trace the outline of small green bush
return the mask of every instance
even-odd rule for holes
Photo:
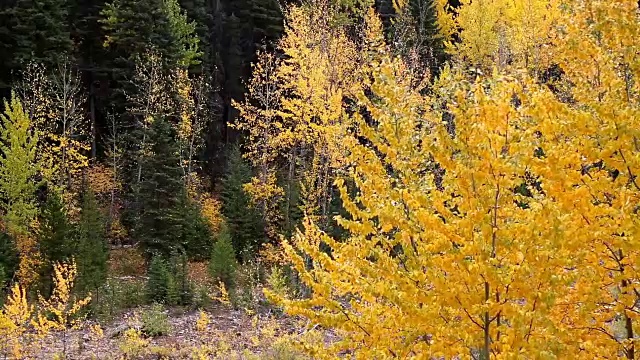
[[[210,291],[209,287],[205,284],[197,284],[194,291],[193,304],[192,302],[193,308],[198,309],[205,308],[211,305],[212,299],[210,295]]]
[[[230,234],[227,227],[223,226],[221,229],[213,246],[212,252],[209,264],[209,272],[212,278],[218,281],[222,281],[228,289],[233,287],[234,283],[234,277],[238,265]]]
[[[234,277],[234,287],[230,288],[229,294],[231,303],[235,308],[256,309],[261,301],[264,300],[259,296],[262,294],[259,288],[262,283],[263,275],[263,270],[259,262],[253,261],[247,261],[247,262],[239,266]]]
[[[152,337],[160,336],[169,334],[171,330],[171,325],[169,322],[169,317],[163,306],[161,304],[155,303],[149,308],[144,310],[141,315],[142,327],[142,332],[146,335]]]
[[[273,266],[267,279],[267,283],[270,289],[274,292],[280,296],[289,297],[291,296],[291,291],[289,285],[289,281],[287,277],[283,268],[279,266]]]

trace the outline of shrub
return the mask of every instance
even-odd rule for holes
[[[230,299],[232,304],[235,308],[256,309],[260,300],[261,291],[258,289],[261,284],[262,274],[260,263],[252,261],[239,266],[234,277],[234,287],[230,289]]]
[[[289,287],[289,282],[287,277],[283,268],[279,266],[273,266],[269,275],[267,279],[267,283],[272,291],[280,296],[284,297],[288,297],[291,295],[291,291]]]
[[[171,330],[171,325],[169,322],[169,318],[164,308],[161,304],[155,303],[149,308],[143,311],[141,315],[142,327],[142,331],[145,335],[153,337],[167,335]]]
[[[233,287],[235,273],[238,266],[236,259],[236,255],[233,247],[231,237],[227,227],[223,226],[221,229],[213,246],[209,267],[209,273],[214,280],[218,280],[224,282],[228,289]]]
[[[132,280],[128,279],[108,279],[106,283],[96,290],[89,309],[93,317],[101,321],[109,321],[126,309],[132,308],[146,303],[146,291],[144,282],[136,279]]]
[[[141,357],[146,351],[149,345],[149,341],[142,337],[141,331],[134,329],[126,330],[120,343],[119,347],[123,354],[126,359],[136,359]]]

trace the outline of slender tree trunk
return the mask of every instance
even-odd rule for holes
[[[490,321],[491,323],[489,312],[485,310],[484,317],[484,327],[483,331],[484,333],[484,337],[482,355],[482,360],[489,360],[491,343],[490,330]],[[485,296],[485,302],[488,302],[490,299],[490,285],[486,280],[484,284]]]

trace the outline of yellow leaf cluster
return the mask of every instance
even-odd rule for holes
[[[332,358],[345,352],[362,359],[391,358],[527,358],[593,359],[598,358],[636,358],[640,295],[640,221],[638,208],[640,203],[640,89],[640,26],[637,1],[570,0],[557,4],[552,1],[463,1],[456,20],[461,30],[460,62],[445,67],[427,95],[415,88],[403,62],[374,47],[363,50],[372,60],[360,89],[353,92],[363,112],[355,112],[348,121],[358,127],[354,133],[341,134],[340,142],[346,147],[344,175],[335,182],[348,216],[337,220],[349,237],[339,240],[327,235],[313,217],[308,217],[301,233],[282,245],[302,281],[312,291],[309,299],[291,300],[266,291],[269,298],[283,306],[288,313],[308,318],[312,323],[335,329],[342,339],[332,344],[310,345],[307,350],[317,359]],[[564,88],[539,80],[537,68],[559,65]],[[369,29],[381,29],[380,20],[371,11],[367,19]],[[546,27],[545,36],[527,32],[530,26]],[[468,67],[484,67],[469,79]],[[542,53],[549,59],[535,63]]]
[[[51,331],[66,331],[71,328],[79,326],[81,319],[79,315],[80,310],[90,302],[91,296],[81,299],[74,299],[72,293],[74,283],[77,273],[77,269],[74,260],[67,263],[55,263],[53,268],[54,272],[53,277],[54,287],[51,295],[47,300],[40,295],[39,300],[41,311],[34,322],[35,329],[42,333],[47,333]]]
[[[33,306],[28,303],[25,289],[16,283],[11,289],[2,310],[0,313],[0,336],[3,340],[0,345],[0,349],[5,357],[10,356],[17,358],[22,358],[23,352],[23,341],[26,340],[24,336],[28,325],[34,310]]]

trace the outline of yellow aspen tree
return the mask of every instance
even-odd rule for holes
[[[245,157],[249,159],[257,171],[257,175],[253,177],[251,182],[245,185],[245,191],[250,194],[253,204],[260,209],[264,218],[268,234],[272,236],[276,235],[280,216],[278,212],[278,206],[285,192],[281,186],[277,184],[276,171],[277,162],[283,154],[288,154],[287,160],[289,171],[287,179],[287,195],[291,192],[291,178],[295,169],[295,161],[293,154],[295,147],[295,136],[289,132],[279,115],[281,108],[280,100],[282,96],[282,81],[279,77],[279,69],[280,63],[274,54],[260,52],[257,56],[257,61],[252,68],[252,78],[247,87],[246,101],[233,104],[239,110],[241,120],[234,125],[238,130],[246,131],[248,135],[245,147]],[[287,217],[290,211],[286,209],[283,216]]]
[[[82,91],[79,73],[73,67],[70,60],[66,59],[59,64],[53,73],[50,92],[52,99],[52,121],[48,126],[46,133],[50,140],[57,145],[51,148],[58,170],[55,179],[50,179],[60,187],[70,187],[72,178],[88,165],[88,159],[87,155],[90,147],[88,139],[89,128],[86,119],[85,107],[80,96]]]
[[[47,300],[39,295],[39,312],[36,318],[33,322],[35,328],[40,334],[44,334],[54,331],[62,332],[63,355],[66,356],[69,344],[68,333],[70,329],[76,328],[81,325],[82,318],[79,311],[91,301],[91,296],[81,299],[75,299],[72,293],[77,271],[75,262],[73,259],[69,262],[58,263],[54,264],[54,274],[53,278],[54,284],[53,290],[51,295]]]
[[[502,69],[507,67],[516,68],[524,67],[529,70],[539,72],[551,65],[548,52],[560,10],[560,2],[555,0],[500,0],[492,1],[480,0],[476,1],[466,0],[461,2],[460,6],[453,20],[457,29],[461,41],[456,44],[449,44],[449,50],[460,58],[458,60],[470,66],[478,67],[480,71],[490,71],[494,65]]]
[[[638,288],[640,247],[638,208],[640,201],[640,184],[636,176],[640,173],[640,87],[637,81],[640,77],[640,28],[638,2],[634,1],[588,1],[576,0],[565,3],[552,50],[554,60],[563,71],[563,81],[567,83],[568,100],[557,94],[538,93],[532,108],[544,121],[540,125],[540,146],[548,158],[556,160],[553,167],[536,166],[535,171],[555,180],[557,197],[563,204],[565,213],[575,218],[580,227],[586,261],[578,269],[582,276],[571,290],[572,299],[564,310],[566,317],[583,321],[568,322],[566,326],[577,332],[577,338],[582,339],[587,353],[598,358],[639,358],[638,345],[640,288]]]
[[[0,339],[2,339],[0,346],[0,350],[5,358],[11,357],[19,360],[25,356],[23,343],[28,340],[26,334],[30,320],[34,312],[34,307],[28,303],[25,289],[16,283],[11,289],[0,313]]]
[[[344,151],[340,140],[348,127],[348,118],[346,114],[346,100],[360,84],[358,77],[359,54],[356,45],[348,37],[346,27],[333,24],[331,15],[336,13],[329,1],[317,0],[304,7],[295,7],[290,10],[285,37],[281,41],[280,48],[286,56],[282,68],[282,76],[288,80],[283,91],[292,95],[281,100],[285,119],[296,124],[296,132],[301,138],[301,146],[306,149],[310,157],[304,164],[305,168],[301,178],[303,209],[307,214],[314,214],[325,223],[328,219],[332,188],[331,184],[337,170],[341,167]]]
[[[78,72],[73,66],[68,58],[60,62],[55,69],[48,69],[39,64],[31,64],[27,66],[17,87],[17,92],[25,105],[33,126],[39,130],[41,134],[38,152],[41,174],[51,188],[61,193],[65,199],[65,203],[70,206],[72,202],[70,190],[72,178],[88,165],[87,153],[89,149],[88,128],[85,116],[85,109],[81,98],[82,88]]]
[[[503,26],[504,10],[503,1],[483,0],[463,0],[456,16],[456,24],[459,28],[460,44],[456,45],[454,51],[469,65],[482,67],[493,64],[500,46],[501,37],[503,36],[501,27]]]
[[[176,97],[176,105],[178,113],[178,126],[177,131],[180,150],[180,159],[185,181],[185,186],[189,187],[193,183],[196,169],[196,158],[197,152],[203,145],[203,135],[211,115],[207,98],[210,93],[210,85],[205,75],[198,75],[191,79],[187,71],[183,69],[178,69],[173,72],[170,82],[175,87]]]
[[[284,220],[286,229],[292,229],[290,215],[295,205],[292,194],[297,186],[301,186],[302,210],[319,217],[326,224],[329,218],[329,207],[333,189],[332,182],[342,166],[344,148],[339,140],[349,127],[347,115],[348,100],[359,86],[359,67],[360,61],[356,43],[348,35],[349,26],[338,20],[339,12],[335,4],[326,0],[312,0],[301,6],[293,6],[288,9],[285,33],[277,48],[284,55],[279,60],[270,55],[262,54],[254,68],[255,79],[251,82],[249,95],[246,102],[237,105],[241,111],[241,118],[236,127],[248,131],[250,139],[257,141],[248,146],[248,155],[259,174],[247,187],[256,202],[272,213],[279,201],[284,200]],[[279,185],[272,164],[282,161],[287,165],[279,172],[284,174],[284,185]],[[268,221],[272,224],[280,220],[275,218]]]
[[[435,99],[422,96],[414,87],[402,61],[386,55],[372,63],[357,101],[367,111],[353,115],[358,131],[341,139],[347,148],[348,175],[337,181],[348,217],[338,221],[351,235],[343,242],[330,237],[309,218],[302,233],[283,246],[304,283],[312,290],[309,299],[289,300],[267,293],[291,314],[305,316],[313,323],[338,330],[341,339],[332,344],[308,347],[315,358],[331,358],[346,351],[356,358],[563,358],[570,359],[629,356],[635,338],[615,342],[596,330],[613,319],[599,316],[605,311],[635,314],[633,279],[635,215],[629,210],[639,203],[628,191],[633,188],[633,181],[621,181],[620,191],[609,206],[597,206],[583,175],[584,152],[601,143],[595,133],[583,132],[583,128],[596,131],[587,119],[590,111],[558,102],[551,91],[531,80],[525,71],[503,74],[498,71],[470,82],[461,70],[445,68],[433,91]],[[608,240],[624,250],[624,271],[602,256]],[[437,97],[447,98],[449,112],[455,120],[453,132],[443,120]],[[624,304],[623,308],[596,301],[607,295]],[[376,16],[370,12],[367,23],[370,29],[382,28]],[[371,44],[382,43],[380,31],[368,31]],[[621,290],[594,285],[617,280]],[[444,170],[439,177],[429,169],[434,161]],[[604,188],[595,198],[606,201]],[[527,194],[515,190],[524,184]],[[607,175],[605,170],[598,181],[603,183]],[[331,251],[321,250],[324,243]],[[312,267],[304,258],[312,258]]]
[[[149,50],[144,54],[136,59],[135,67],[135,71],[131,82],[134,88],[133,94],[127,94],[127,101],[130,104],[128,110],[135,118],[135,126],[141,133],[141,137],[136,162],[136,180],[139,184],[142,179],[142,159],[148,151],[148,141],[147,136],[148,130],[156,116],[165,115],[169,114],[172,105],[167,77],[163,70],[163,60],[160,54],[153,50]]]

